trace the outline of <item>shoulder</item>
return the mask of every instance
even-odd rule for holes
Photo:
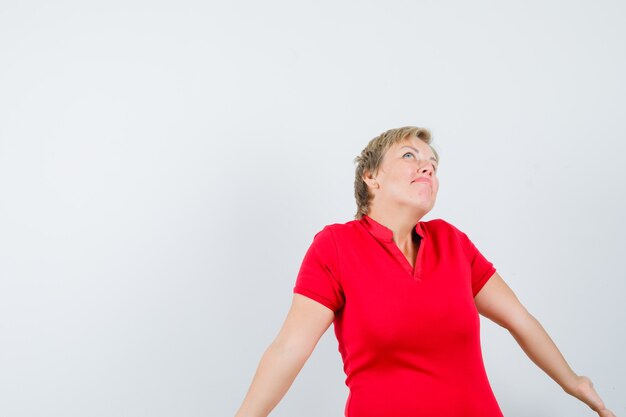
[[[460,245],[464,247],[470,246],[470,240],[466,233],[460,230],[459,228],[447,221],[442,219],[433,219],[433,220],[422,222],[422,226],[426,231],[427,234],[431,237],[445,245]]]
[[[353,220],[343,223],[334,223],[325,225],[323,228],[315,233],[313,238],[314,242],[319,243],[334,244],[335,241],[344,238],[353,234],[358,227],[357,220]]]
[[[351,246],[357,242],[363,241],[365,232],[362,224],[357,219],[343,223],[336,223],[328,224],[325,226],[315,234],[313,240],[314,244],[330,247],[334,247],[338,251],[342,250],[340,248]]]
[[[442,234],[440,233],[457,234],[464,234],[457,227],[447,221],[443,219],[437,218],[439,219],[434,219],[427,221],[421,222],[423,226],[428,232]]]
[[[331,236],[339,237],[351,234],[357,231],[360,225],[358,220],[353,220],[343,223],[335,223],[329,224],[323,227],[316,235]]]

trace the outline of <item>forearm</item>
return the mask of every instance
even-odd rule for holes
[[[524,318],[508,329],[520,346],[531,360],[548,375],[563,388],[566,392],[571,393],[577,382],[577,376],[570,367],[561,353],[555,344],[542,326],[531,314],[527,313]]]
[[[508,330],[513,336],[529,358],[564,389],[569,394],[584,402],[602,417],[615,417],[613,413],[606,408],[602,400],[594,389],[590,379],[584,376],[578,376],[573,372],[556,346],[542,326],[526,309],[496,271],[475,298],[476,305],[480,313]]]
[[[282,398],[289,388],[306,361],[310,353],[280,345],[274,342],[268,348],[263,355],[244,401],[235,417],[266,417]]]

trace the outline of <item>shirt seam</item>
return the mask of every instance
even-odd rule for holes
[[[342,291],[344,298],[344,304],[345,302],[345,292],[342,284],[343,282],[342,278],[340,260],[338,252],[338,246],[335,238],[334,233],[330,227],[329,229],[335,250],[336,261],[337,265],[338,275],[337,279],[340,285],[341,285]]]

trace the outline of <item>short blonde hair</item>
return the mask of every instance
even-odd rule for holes
[[[372,139],[362,151],[360,155],[356,157],[354,161],[357,165],[355,171],[354,191],[357,207],[355,219],[359,219],[368,213],[370,204],[373,196],[369,191],[368,187],[363,178],[366,172],[373,174],[377,174],[385,153],[390,147],[396,143],[401,142],[411,137],[415,137],[423,141],[431,147],[437,161],[439,161],[439,157],[435,149],[430,145],[431,141],[431,133],[425,128],[408,126],[389,130]]]

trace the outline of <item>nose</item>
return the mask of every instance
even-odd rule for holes
[[[418,166],[418,172],[421,174],[426,174],[430,176],[432,176],[434,172],[434,169],[432,165],[429,161],[420,161],[419,165]]]

